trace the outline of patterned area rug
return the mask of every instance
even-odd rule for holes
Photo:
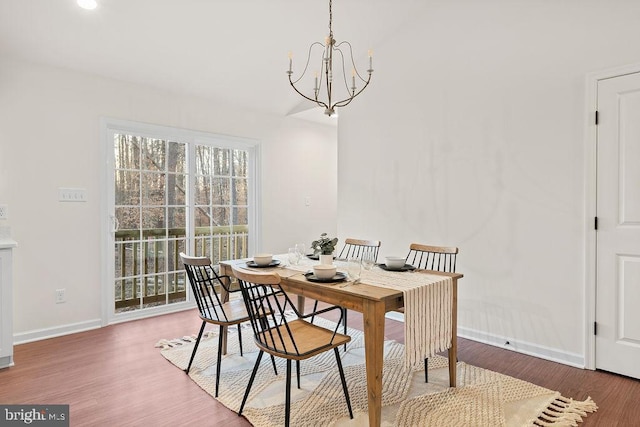
[[[424,383],[424,371],[407,371],[404,366],[404,346],[394,341],[386,341],[383,374],[382,426],[574,426],[597,407],[590,398],[583,402],[562,397],[559,393],[527,382],[461,362],[457,363],[458,387],[448,388],[448,359],[436,356],[429,359],[429,383]],[[301,388],[297,390],[294,377],[292,383],[291,426],[368,426],[363,332],[349,329],[352,340],[341,354],[355,419],[349,419],[347,409],[333,352],[329,352],[301,362]],[[285,360],[276,358],[279,375],[275,376],[269,356],[264,355],[243,415],[255,426],[280,426],[284,424],[284,396]],[[240,357],[237,330],[230,327],[228,341],[228,354],[223,357],[218,400],[233,411],[238,410],[258,353],[249,327],[242,330],[244,356]],[[217,330],[205,333],[191,368],[190,377],[207,393],[214,396],[217,347]],[[180,369],[186,369],[196,336],[186,336],[179,339],[161,341],[156,344],[165,358]],[[332,329],[334,323],[318,318],[315,322]]]

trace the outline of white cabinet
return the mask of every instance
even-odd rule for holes
[[[5,368],[13,365],[13,306],[12,261],[12,254],[13,248],[17,246],[16,242],[8,239],[0,239],[0,368]]]

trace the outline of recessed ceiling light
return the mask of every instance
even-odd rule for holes
[[[77,4],[84,9],[91,10],[95,9],[97,7],[97,3],[96,0],[77,0]]]

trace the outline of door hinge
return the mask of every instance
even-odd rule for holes
[[[597,322],[594,322],[594,335],[597,335]]]
[[[599,113],[596,109],[595,114],[595,125],[598,125],[599,123]]]
[[[598,219],[597,215],[594,219],[594,229],[597,230],[598,230]]]

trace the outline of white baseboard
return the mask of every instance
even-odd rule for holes
[[[5,357],[0,357],[0,369],[14,366],[13,356],[3,356]]]
[[[500,336],[484,332],[462,327],[458,327],[458,336],[464,338],[483,343],[506,349],[547,360],[575,367],[584,369],[586,365],[584,356],[579,354],[566,352],[567,351],[522,341],[515,341],[511,338],[507,338]],[[508,346],[505,342],[509,342]]]
[[[173,303],[168,305],[164,305],[156,307],[146,308],[143,310],[134,310],[116,314],[108,320],[108,325],[154,317],[160,315],[169,314],[192,309],[197,307],[195,302],[180,302],[178,303]]]
[[[77,323],[58,326],[51,328],[40,329],[21,333],[17,333],[13,335],[14,345],[22,344],[65,335],[100,328],[103,322],[99,319],[95,319],[93,320]]]
[[[100,328],[104,326],[100,318],[87,321],[48,328],[41,329],[20,333],[13,334],[14,345],[22,344],[76,333]],[[178,303],[170,305],[172,307],[163,306],[157,309],[153,308],[145,310],[128,312],[115,316],[108,324],[113,324],[140,319],[192,309],[195,307],[195,303]]]
[[[519,341],[515,341],[511,338],[507,338],[485,332],[458,326],[457,335],[463,338],[528,355],[555,362],[579,368],[585,369],[586,365],[585,358],[583,355],[572,353],[557,349],[526,342]],[[385,317],[393,320],[404,321],[404,314],[396,312],[388,312]]]

